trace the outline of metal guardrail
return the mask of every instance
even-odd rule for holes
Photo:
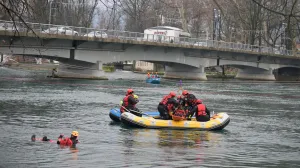
[[[239,51],[248,51],[260,53],[265,53],[272,54],[294,56],[298,56],[291,50],[279,49],[271,47],[260,46],[245,44],[229,42],[210,40],[198,38],[177,37],[171,36],[162,36],[150,34],[146,34],[137,32],[122,31],[114,30],[109,30],[90,28],[69,26],[61,25],[57,25],[37,23],[32,23],[28,22],[24,23],[15,21],[16,22],[10,21],[0,20],[0,31],[2,30],[10,32],[15,31],[31,33],[41,33],[59,35],[77,36],[81,36],[89,38],[91,37],[106,38],[114,38],[128,40],[143,41],[163,43],[171,43],[184,45],[189,46],[193,46],[210,47],[218,49],[232,50]]]

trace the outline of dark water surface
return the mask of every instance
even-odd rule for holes
[[[202,99],[208,107],[216,112],[228,112],[231,118],[231,122],[223,131],[215,132],[168,130],[132,129],[112,122],[108,115],[109,110],[117,105],[125,93],[126,89],[132,86],[140,99],[139,108],[145,111],[154,111],[162,96],[170,91],[177,91],[176,81],[164,80],[160,86],[144,84],[144,75],[140,75],[129,72],[118,72],[108,75],[111,80],[105,81],[71,80],[45,79],[45,74],[26,71],[13,70],[0,67],[0,168],[33,167],[135,167],[139,168],[144,167],[300,167],[300,83],[290,83],[235,81],[214,81],[200,82],[184,81],[183,86],[198,97]],[[61,132],[68,136],[73,129],[79,131],[79,139],[81,143],[74,149],[66,148],[62,149],[54,143],[34,142],[30,141],[31,134],[35,134],[39,137],[46,135],[52,139],[56,139]]]

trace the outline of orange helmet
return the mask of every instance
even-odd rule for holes
[[[182,93],[182,95],[185,95],[189,94],[187,90],[184,90]]]
[[[176,95],[176,93],[172,91],[168,94],[172,97],[175,97]]]
[[[196,104],[202,104],[202,100],[201,99],[197,99],[196,102]]]
[[[127,91],[127,95],[128,95],[134,92],[133,89],[128,89]]]

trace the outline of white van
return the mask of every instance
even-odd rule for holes
[[[174,42],[187,41],[187,39],[191,37],[190,33],[186,32],[183,30],[175,27],[167,26],[159,26],[150,28],[144,30],[144,40],[147,41],[167,42],[173,43]]]

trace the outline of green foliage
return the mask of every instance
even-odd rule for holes
[[[107,66],[103,65],[102,69],[104,70],[102,71],[109,72],[114,72],[115,71],[115,67],[113,66]]]

